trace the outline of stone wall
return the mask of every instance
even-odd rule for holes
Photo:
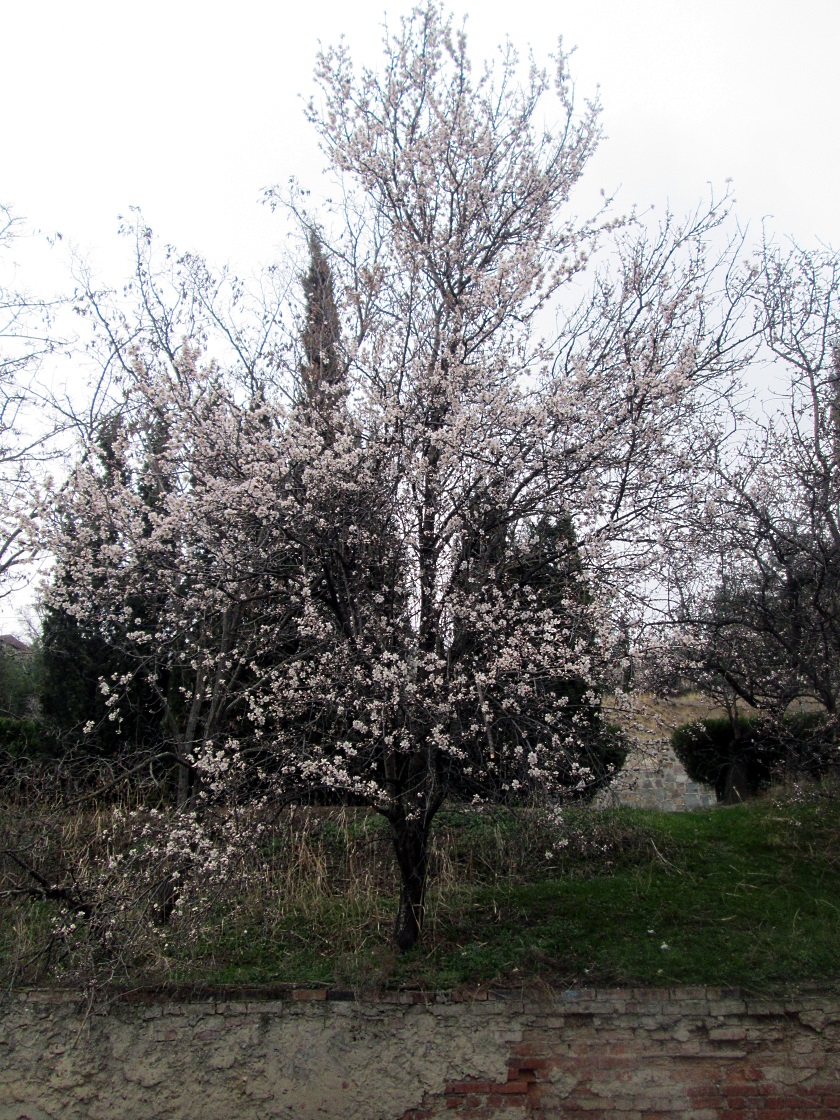
[[[85,1009],[71,993],[31,993],[7,998],[0,1008],[0,1120],[324,1120],[437,1120],[462,1116],[480,1120],[571,1118],[594,1120],[835,1120],[840,1114],[840,997],[818,992],[782,1000],[702,988],[672,990],[603,990],[524,995],[508,992],[482,992],[459,996],[395,992],[356,999],[351,992],[300,990],[223,997],[170,1001],[141,993],[103,1008]]]
[[[717,802],[714,790],[689,778],[684,767],[669,746],[661,746],[656,750],[650,749],[631,752],[622,770],[596,800],[597,805],[606,807],[619,805],[664,811],[684,811],[715,806]]]
[[[708,698],[696,693],[687,693],[668,699],[641,693],[635,695],[633,707],[628,710],[622,705],[610,709],[612,719],[622,727],[634,746],[624,766],[608,788],[599,795],[596,803],[605,806],[623,805],[665,811],[683,811],[717,805],[714,789],[691,780],[669,744],[675,727],[710,717],[725,715],[722,711],[711,706]]]

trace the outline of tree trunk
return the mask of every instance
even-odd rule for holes
[[[189,807],[192,801],[195,789],[194,774],[193,767],[184,761],[179,761],[178,766],[177,788],[176,793],[176,804],[179,809],[185,809]]]
[[[730,762],[727,773],[723,799],[723,803],[729,805],[740,804],[749,799],[752,792],[750,786],[746,763],[743,757],[739,753]]]
[[[421,936],[425,910],[425,895],[428,855],[428,828],[418,823],[394,822],[394,847],[401,875],[399,907],[394,930],[394,938],[400,951],[405,952],[414,946]]]

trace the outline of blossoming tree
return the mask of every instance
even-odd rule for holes
[[[44,471],[44,464],[57,457],[57,438],[67,426],[66,419],[44,388],[37,384],[35,375],[42,360],[61,345],[52,334],[50,318],[57,302],[36,298],[18,287],[12,255],[15,242],[22,231],[22,221],[0,202],[0,599],[27,582],[35,555],[32,538],[26,533],[25,524],[31,509],[30,490],[34,482]]]
[[[698,421],[705,385],[735,369],[732,316],[711,313],[705,243],[721,219],[715,207],[683,226],[666,223],[657,239],[623,238],[617,275],[602,278],[557,345],[538,336],[539,317],[564,283],[581,271],[600,230],[569,215],[569,196],[598,140],[596,104],[577,114],[562,52],[550,75],[531,65],[523,75],[510,48],[497,69],[473,73],[462,34],[433,2],[413,12],[386,42],[383,71],[355,73],[345,47],[324,52],[316,70],[323,101],[309,112],[339,183],[340,205],[312,240],[303,327],[303,361],[284,361],[290,390],[276,391],[284,346],[257,347],[245,379],[200,356],[198,345],[171,345],[174,329],[147,298],[148,330],[135,333],[133,351],[123,349],[125,382],[117,468],[107,473],[90,458],[80,464],[62,501],[54,538],[68,610],[89,613],[154,688],[182,775],[182,808],[329,790],[359,799],[387,818],[402,880],[395,941],[407,950],[422,930],[430,832],[437,811],[451,793],[582,788],[593,777],[586,745],[600,732],[598,694],[608,671],[610,597],[643,569],[664,539],[684,475],[709,433]],[[118,721],[121,681],[104,681]],[[545,130],[542,107],[553,100],[560,124]]]

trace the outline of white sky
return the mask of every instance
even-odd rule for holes
[[[377,64],[384,8],[383,0],[214,3],[210,0],[0,0],[0,199],[44,233],[59,233],[89,258],[102,278],[118,284],[128,263],[116,236],[118,216],[137,204],[159,237],[247,273],[281,253],[282,224],[259,201],[263,188],[295,177],[317,192],[321,164],[312,132],[303,119],[303,101],[313,91],[312,70],[319,37],[328,45],[345,32],[356,60]],[[600,90],[606,138],[586,175],[591,199],[620,187],[619,207],[671,204],[680,212],[696,204],[712,184],[718,194],[731,177],[740,219],[758,233],[763,218],[775,234],[840,245],[840,212],[836,200],[840,153],[840,0],[527,0],[483,2],[474,8],[454,0],[456,16],[469,12],[467,28],[474,56],[489,56],[506,35],[544,59],[562,33],[566,47],[577,46],[571,67],[581,98]],[[21,261],[28,287],[57,286],[63,273],[59,248],[52,266]],[[392,26],[411,4],[395,0],[387,8]],[[0,628],[12,626],[0,603]]]
[[[262,188],[294,176],[317,187],[320,163],[312,132],[303,119],[301,96],[312,92],[311,72],[318,39],[330,44],[345,31],[355,57],[376,62],[384,9],[383,0],[214,3],[210,0],[0,0],[0,198],[46,232],[58,230],[108,270],[120,213],[137,204],[160,237],[246,271],[275,254],[280,226],[258,202]],[[510,3],[484,2],[469,13],[468,32],[476,54],[490,54],[506,35],[544,57],[562,33],[567,46],[578,45],[571,67],[581,95],[592,94],[600,82],[606,139],[588,174],[591,189],[621,187],[621,205],[671,202],[680,210],[696,202],[712,182],[718,190],[732,177],[741,220],[757,223],[772,214],[771,228],[811,244],[817,238],[840,245],[840,213],[836,204],[840,94],[840,2],[834,0],[520,0]],[[394,0],[387,11],[393,25],[410,4]],[[470,10],[463,0],[455,0],[457,15]]]

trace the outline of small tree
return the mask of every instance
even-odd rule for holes
[[[394,939],[410,949],[422,930],[431,826],[446,797],[472,786],[481,795],[519,782],[552,793],[586,790],[603,727],[599,701],[611,639],[609,602],[656,557],[707,429],[698,422],[704,386],[736,366],[730,311],[711,312],[705,242],[721,221],[715,207],[683,226],[668,221],[655,239],[623,238],[617,277],[606,276],[555,346],[536,336],[536,318],[565,282],[582,268],[599,228],[566,216],[566,203],[598,139],[596,104],[577,114],[562,52],[551,76],[532,65],[523,76],[509,47],[498,70],[473,75],[463,34],[433,2],[413,12],[386,41],[384,69],[356,75],[345,47],[323,53],[317,62],[323,109],[310,113],[342,191],[344,226],[311,241],[305,288],[303,360],[285,366],[298,391],[287,409],[275,381],[202,358],[196,345],[177,344],[175,328],[145,287],[134,349],[118,348],[125,372],[123,468],[107,480],[92,461],[81,463],[58,509],[60,570],[87,612],[156,690],[179,764],[199,780],[182,806],[270,802],[325,790],[353,796],[386,817],[402,882]],[[158,461],[172,482],[151,509],[143,436],[162,416],[171,427]],[[553,93],[561,120],[556,130],[544,130],[541,105]],[[132,595],[156,607],[147,617],[130,609]],[[285,347],[271,344],[272,370],[280,366]],[[188,306],[209,306],[204,287]],[[119,711],[119,680],[108,701]]]
[[[698,680],[707,688],[721,688],[753,708],[781,716],[793,700],[811,698],[835,715],[840,699],[840,363],[838,303],[840,292],[840,262],[832,251],[808,252],[795,247],[786,254],[767,244],[747,282],[763,340],[782,377],[778,407],[763,420],[746,421],[747,434],[730,455],[716,459],[713,480],[697,516],[695,541],[701,576],[681,603],[680,618],[694,635],[687,651]]]
[[[309,235],[309,247],[310,261],[307,273],[301,278],[305,304],[301,335],[303,358],[300,367],[300,404],[316,413],[329,413],[346,398],[347,386],[346,378],[347,364],[341,353],[341,327],[335,297],[332,273],[318,233],[313,229]]]
[[[120,302],[86,284],[78,308],[93,330],[88,352],[102,361],[101,383],[109,386],[108,411],[81,435],[81,456],[64,489],[44,502],[50,513],[42,540],[58,561],[47,597],[57,663],[76,642],[99,664],[98,697],[83,698],[90,707],[87,730],[99,743],[123,741],[129,770],[139,762],[127,745],[141,745],[146,760],[175,762],[179,806],[193,806],[198,774],[194,750],[219,748],[219,738],[234,741],[248,690],[268,649],[281,641],[261,627],[260,589],[249,576],[248,555],[266,539],[252,510],[239,526],[242,538],[234,541],[236,494],[222,497],[225,488],[247,492],[253,499],[251,446],[276,460],[276,451],[263,446],[275,415],[265,404],[279,359],[276,274],[264,277],[265,302],[254,301],[236,279],[212,272],[197,256],[178,256],[166,246],[162,268],[154,254],[152,231],[139,219],[127,231],[135,246],[135,274]],[[223,362],[203,361],[194,339],[214,347]],[[57,705],[56,718],[72,716],[56,696]],[[266,544],[265,562],[280,567]],[[261,632],[264,646],[252,641]]]
[[[16,720],[33,716],[37,707],[38,682],[41,672],[41,661],[40,650],[29,647],[18,648],[4,637],[0,642],[0,718]]]
[[[53,750],[71,756],[80,749],[99,758],[114,760],[126,753],[127,744],[154,749],[160,744],[148,741],[156,737],[150,733],[160,721],[159,707],[152,693],[136,675],[134,661],[110,645],[97,623],[88,618],[71,583],[52,593],[57,606],[44,605],[40,648],[39,707],[44,726],[44,737]],[[87,450],[88,459],[96,468],[104,491],[116,486],[127,482],[122,452],[126,434],[119,414],[110,416],[99,425],[97,436]],[[122,717],[119,723],[108,718],[111,712],[101,682],[124,679]],[[68,556],[75,522],[68,509],[65,525],[63,555]],[[60,567],[53,583],[63,579]],[[134,614],[141,608],[133,597]],[[145,489],[146,497],[152,498],[153,491]]]

